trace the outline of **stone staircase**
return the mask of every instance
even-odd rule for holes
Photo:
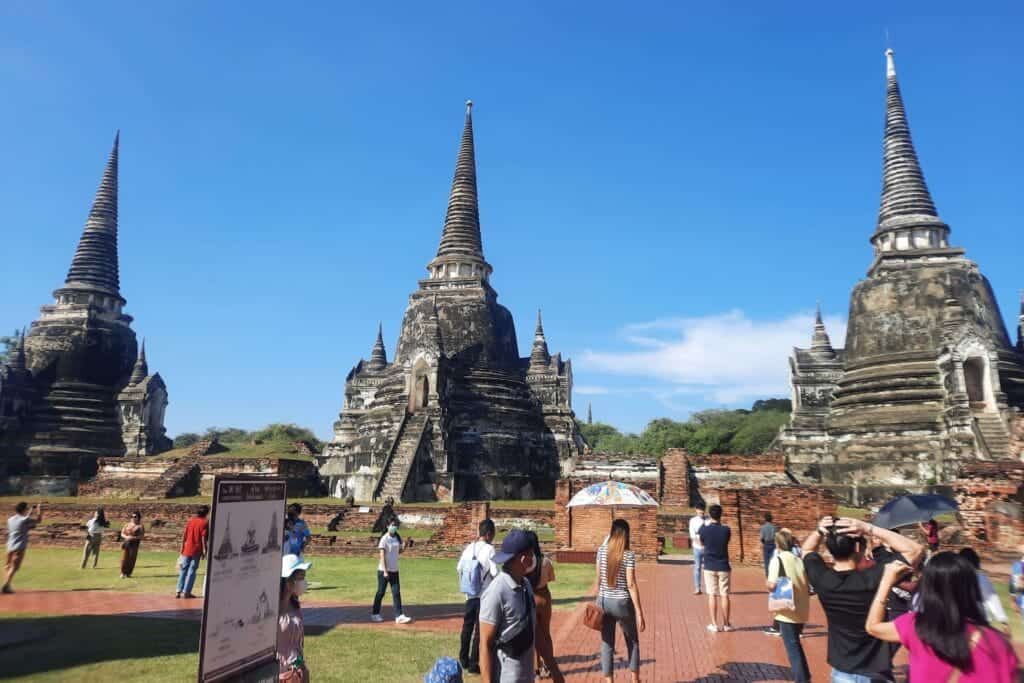
[[[396,444],[391,453],[383,471],[374,500],[384,500],[390,497],[399,502],[427,423],[427,416],[423,413],[407,415],[396,440]]]
[[[975,414],[976,433],[980,433],[989,457],[993,459],[1002,459],[1010,457],[1010,436],[1002,419],[998,414],[988,413]]]
[[[139,497],[144,500],[151,499],[161,499],[173,497],[175,487],[199,465],[199,456],[184,456],[172,465],[157,478],[146,485]]]

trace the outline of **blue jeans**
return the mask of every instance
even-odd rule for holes
[[[182,593],[191,594],[196,579],[196,575],[201,557],[199,556],[190,557],[182,555],[180,559],[181,567],[179,574],[177,585],[177,592]]]
[[[640,657],[636,614],[631,599],[599,598],[597,603],[604,611],[601,633],[602,642],[601,653],[601,665],[604,676],[609,677],[613,675],[615,643],[615,629],[617,623],[621,626],[628,655],[628,666],[631,672],[638,672],[640,667]]]
[[[774,543],[762,544],[763,550],[763,557],[765,576],[767,577],[769,573],[769,568],[770,562],[775,552],[776,547]]]
[[[774,622],[779,629],[781,636],[789,661],[793,676],[793,680],[797,683],[808,683],[811,679],[808,664],[799,638],[805,624],[797,624],[780,621]]]
[[[832,669],[831,679],[831,683],[873,683],[873,680],[879,680],[863,674],[855,674],[847,673]]]
[[[386,578],[382,571],[378,570],[377,574],[378,582],[378,588],[374,600],[372,612],[373,615],[379,615],[381,610],[381,604],[387,588],[390,584],[394,609],[396,618],[403,614],[400,589],[399,572],[389,572]]]
[[[704,555],[704,548],[693,548],[694,568],[693,574],[694,580],[695,591],[702,591],[702,574]]]

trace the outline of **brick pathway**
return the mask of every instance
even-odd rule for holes
[[[692,567],[688,560],[674,559],[656,563],[643,563],[639,568],[641,595],[646,607],[647,629],[641,636],[642,680],[654,682],[693,683],[768,682],[790,680],[787,660],[780,638],[763,635],[762,628],[769,622],[762,571],[754,568],[739,568],[733,573],[732,620],[737,632],[712,634],[706,631],[707,617],[706,597],[692,595]],[[26,591],[0,597],[0,612],[47,614],[107,615],[116,614],[164,618],[200,619],[202,601],[177,600],[171,595],[101,591]],[[575,683],[601,682],[599,655],[600,644],[599,634],[582,626],[582,606],[574,610],[556,610],[553,631],[557,655],[567,679]],[[339,625],[372,628],[396,628],[393,622],[369,623],[367,604],[326,603],[310,600],[303,608],[308,629],[327,630]],[[814,680],[827,680],[825,622],[819,603],[812,599],[811,620],[804,643]],[[417,619],[406,628],[451,632],[461,628],[462,605],[410,606],[409,613]],[[617,643],[617,678],[622,681],[628,680],[623,660],[624,646],[619,633]],[[390,617],[391,607],[385,604],[384,617]]]

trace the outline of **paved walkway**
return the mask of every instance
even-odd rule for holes
[[[768,682],[790,680],[788,664],[780,638],[765,635],[762,630],[769,620],[763,575],[758,568],[740,568],[733,572],[732,620],[737,632],[712,634],[707,631],[707,597],[692,595],[692,565],[685,559],[670,559],[639,566],[640,592],[646,608],[647,628],[641,636],[642,681],[687,683]],[[116,614],[164,618],[200,619],[202,600],[176,600],[173,596],[105,591],[28,591],[0,597],[0,612],[51,614],[105,615]],[[556,610],[552,631],[559,660],[569,682],[580,683],[600,682],[600,634],[582,626],[582,606],[572,610]],[[396,629],[393,623],[375,624],[368,622],[368,605],[309,601],[303,608],[309,630],[327,630],[337,626]],[[825,619],[817,601],[812,599],[811,620],[803,642],[815,680],[827,680]],[[417,620],[406,628],[450,632],[461,628],[461,605],[412,606],[409,611]],[[628,680],[623,661],[624,644],[618,634],[617,679]],[[390,616],[390,607],[385,605],[384,616]]]

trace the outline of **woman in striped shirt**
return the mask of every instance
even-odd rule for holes
[[[602,671],[606,681],[610,683],[613,679],[613,666],[616,623],[621,625],[627,649],[630,669],[633,683],[638,683],[640,661],[638,633],[645,630],[645,621],[636,578],[636,563],[634,553],[629,550],[629,524],[624,519],[616,519],[612,524],[609,537],[597,550],[598,605],[604,612],[601,657]]]

